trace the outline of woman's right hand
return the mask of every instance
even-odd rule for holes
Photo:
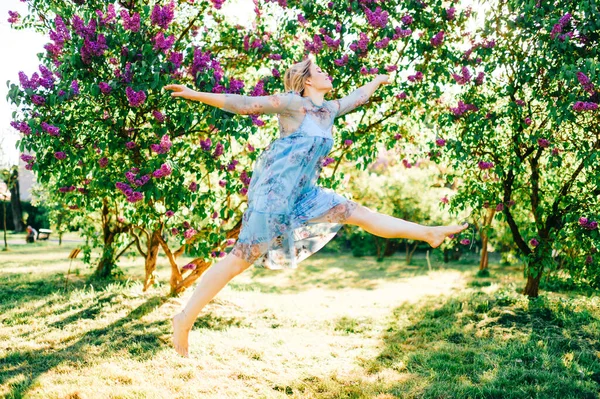
[[[167,90],[172,90],[173,92],[170,97],[182,97],[187,99],[191,99],[191,97],[194,92],[195,91],[183,85],[177,84],[168,84],[170,85],[165,85],[163,88]]]

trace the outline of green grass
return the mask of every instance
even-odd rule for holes
[[[202,312],[190,335],[191,359],[180,358],[170,347],[170,318],[192,294],[191,289],[180,298],[166,297],[169,266],[164,256],[159,258],[157,273],[161,283],[142,293],[143,262],[133,255],[122,260],[125,280],[108,282],[87,280],[93,270],[74,260],[66,290],[64,278],[69,267],[67,256],[76,243],[39,242],[29,246],[11,246],[11,251],[0,253],[0,396],[10,398],[438,398],[600,398],[600,301],[598,293],[555,277],[544,282],[541,297],[533,301],[517,293],[524,283],[519,267],[501,267],[493,261],[488,274],[479,273],[476,256],[465,257],[457,265],[433,262],[431,272],[423,255],[417,255],[412,265],[405,266],[402,253],[378,263],[374,258],[318,253],[304,261],[297,270],[271,271],[254,267],[232,280]]]

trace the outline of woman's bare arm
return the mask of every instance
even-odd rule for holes
[[[294,93],[284,93],[265,96],[248,96],[226,93],[218,93],[198,92],[181,85],[167,85],[163,87],[168,90],[173,90],[172,97],[182,97],[194,101],[198,101],[221,109],[228,112],[245,115],[272,114],[276,113],[281,114],[288,112],[294,96]]]
[[[359,106],[367,102],[370,97],[381,84],[389,84],[388,75],[378,75],[374,80],[356,89],[344,97],[332,101],[338,103],[338,112],[336,113],[336,117],[343,115],[353,110]]]

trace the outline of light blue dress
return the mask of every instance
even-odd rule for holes
[[[269,144],[259,156],[254,166],[248,191],[248,206],[243,215],[240,234],[231,251],[235,255],[256,266],[274,270],[288,268],[297,268],[297,264],[319,250],[333,238],[359,204],[327,188],[320,187],[316,184],[325,159],[331,150],[334,143],[332,132],[334,119],[364,103],[370,96],[360,87],[347,96],[338,100],[326,101],[320,106],[313,104],[311,100],[294,92],[256,97],[227,94],[225,104],[221,109],[238,114],[258,114],[277,113],[279,122],[280,137]]]

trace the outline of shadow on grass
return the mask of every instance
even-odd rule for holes
[[[494,294],[478,293],[449,298],[435,298],[423,302],[419,308],[407,304],[395,309],[393,320],[384,334],[384,348],[375,359],[360,360],[367,375],[374,375],[373,379],[366,381],[349,381],[334,375],[328,379],[312,376],[289,388],[295,393],[301,393],[335,392],[336,397],[368,398],[377,396],[407,398],[558,398],[597,399],[600,388],[600,340],[600,312],[593,301],[583,304],[579,300],[550,299],[543,297],[531,300],[511,291],[500,290]],[[388,379],[375,378],[376,373],[394,372],[398,378]]]
[[[256,267],[252,267],[244,273],[250,273],[250,282],[240,282],[235,279],[227,284],[232,288],[239,291],[256,291],[264,293],[296,293],[315,288],[320,288],[332,290],[353,288],[357,289],[372,290],[377,289],[382,282],[394,282],[402,279],[426,275],[430,272],[425,258],[414,258],[411,265],[406,265],[403,256],[386,257],[382,262],[377,262],[376,258],[371,256],[355,257],[350,254],[321,254],[317,253],[299,264],[298,268],[294,270],[272,270]],[[475,261],[467,260],[459,263],[445,263],[432,261],[432,271],[441,270],[456,270],[463,271],[472,269]],[[277,282],[273,283],[272,278],[277,278]]]
[[[124,351],[137,361],[144,361],[151,358],[159,351],[172,344],[164,338],[172,333],[170,318],[153,321],[142,320],[169,300],[168,296],[156,295],[150,297],[143,303],[130,310],[125,316],[104,326],[90,329],[81,335],[70,337],[67,332],[57,345],[67,345],[57,350],[46,342],[41,349],[13,350],[0,359],[0,384],[10,389],[7,398],[23,398],[39,376],[64,363],[92,363],[104,357],[110,357],[117,352]],[[32,324],[36,318],[38,328],[16,333],[18,342],[37,342],[50,332],[60,329],[84,319],[102,323],[101,317],[116,311],[116,307],[127,308],[123,302],[122,291],[127,285],[126,281],[81,279],[70,281],[68,289],[86,297],[84,301],[78,300],[73,303],[64,289],[64,278],[60,273],[48,276],[38,275],[20,275],[9,273],[0,276],[0,325],[7,329],[11,326]],[[193,328],[224,330],[230,327],[244,325],[244,320],[236,317],[222,317],[209,311],[197,319]],[[57,321],[39,324],[39,320],[69,312],[74,307],[82,308]]]

